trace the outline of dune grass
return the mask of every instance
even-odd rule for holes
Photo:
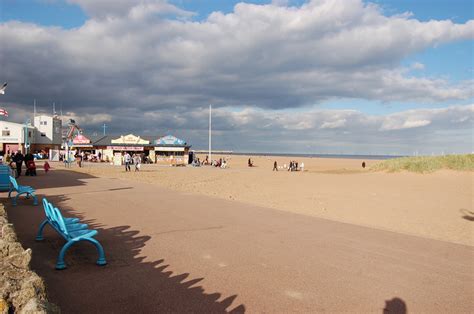
[[[419,173],[428,173],[443,169],[446,169],[462,171],[474,171],[474,154],[468,154],[464,155],[457,155],[435,156],[407,157],[385,160],[369,168],[374,171],[385,171],[392,172],[407,171]]]

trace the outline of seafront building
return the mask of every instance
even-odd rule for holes
[[[47,153],[51,150],[57,150],[61,148],[62,141],[61,134],[62,124],[61,120],[58,116],[42,115],[34,116],[33,124],[29,121],[24,124],[6,121],[0,121],[0,127],[1,133],[0,140],[1,150],[5,153],[12,153],[19,150],[25,153],[27,149],[31,152],[42,151]]]
[[[41,114],[34,117],[32,125],[29,121],[24,124],[6,121],[0,121],[1,134],[0,138],[1,152],[6,153],[12,153],[19,150],[23,153],[27,151],[32,152],[43,152],[49,155],[50,160],[59,161],[60,157],[68,154],[73,156],[78,152],[83,152],[88,155],[95,156],[94,160],[112,162],[116,164],[121,164],[122,155],[126,152],[142,154],[150,162],[161,164],[182,165],[189,163],[189,154],[191,146],[184,141],[172,135],[160,136],[143,136],[132,134],[118,135],[89,136],[82,133],[82,129],[75,126],[78,131],[72,138],[68,138],[69,129],[63,128],[61,117]]]
[[[186,142],[171,135],[163,136],[139,136],[134,134],[122,135],[89,136],[82,134],[78,134],[72,140],[70,149],[74,151],[80,151],[93,156],[102,161],[112,162],[118,165],[122,162],[121,157],[125,152],[142,154],[148,160],[154,163],[162,164],[183,165],[188,164],[190,146]]]

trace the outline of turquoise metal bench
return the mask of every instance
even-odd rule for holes
[[[36,240],[40,241],[44,239],[42,234],[44,227],[48,224],[62,236],[67,241],[60,251],[56,265],[56,269],[60,270],[67,268],[64,259],[65,255],[68,249],[74,244],[81,241],[86,241],[92,243],[98,251],[99,257],[96,263],[97,265],[102,266],[107,264],[104,251],[102,245],[95,239],[93,237],[98,234],[98,231],[89,229],[87,224],[83,224],[79,222],[79,219],[75,218],[67,218],[63,217],[59,209],[56,207],[45,198],[43,198],[43,205],[46,217],[46,219],[40,225]]]
[[[9,175],[11,186],[8,194],[8,198],[11,198],[11,193],[15,191],[17,192],[17,195],[12,200],[13,207],[17,205],[17,201],[20,195],[25,194],[26,194],[26,198],[33,197],[33,203],[34,205],[38,205],[38,201],[36,196],[35,193],[35,189],[29,186],[25,186],[19,185],[14,177],[10,176]]]

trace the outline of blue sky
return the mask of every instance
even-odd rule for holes
[[[333,145],[347,146],[347,152],[405,153],[421,143],[432,143],[428,151],[472,151],[472,117],[474,66],[473,30],[474,2],[466,0],[435,0],[431,1],[385,0],[362,1],[365,5],[376,4],[380,10],[376,12],[354,0],[322,0],[311,3],[319,8],[325,2],[336,5],[324,17],[304,7],[310,0],[273,1],[279,5],[298,9],[282,11],[275,17],[276,6],[261,7],[257,10],[247,7],[233,17],[220,15],[208,21],[211,12],[233,13],[237,0],[0,0],[0,35],[10,43],[0,48],[0,80],[9,80],[9,94],[2,98],[9,106],[18,108],[11,116],[27,114],[33,98],[37,99],[39,107],[59,102],[72,117],[89,117],[82,123],[95,131],[105,122],[112,132],[125,132],[124,125],[139,132],[154,133],[174,129],[178,136],[191,138],[197,146],[205,146],[206,125],[197,120],[210,102],[216,107],[216,127],[221,127],[223,147],[234,134],[242,134],[242,142],[231,144],[242,150],[283,151],[275,146],[252,145],[252,134],[277,138],[293,152],[305,152],[305,147],[316,147],[318,152],[339,152],[344,149]],[[348,143],[349,134],[367,137],[368,141],[364,147]],[[140,120],[145,112],[146,122],[129,125],[124,118]],[[270,0],[245,1],[257,5],[271,4]],[[305,143],[300,137],[311,135],[315,142]],[[193,125],[188,133],[179,128],[186,123]],[[140,4],[159,5],[140,11]],[[295,21],[303,22],[296,29],[288,26]],[[462,137],[459,144],[454,144],[453,134]],[[338,18],[352,19],[348,27]],[[369,22],[381,18],[387,19],[374,25]],[[397,21],[394,16],[411,12]],[[326,29],[335,34],[333,38],[327,36]],[[274,28],[260,30],[267,23]],[[195,12],[192,17],[180,10]],[[104,19],[110,13],[114,20]],[[438,23],[448,19],[452,24]],[[160,17],[151,19],[155,11]],[[358,43],[353,36],[362,36]],[[80,94],[77,88],[89,91]],[[115,105],[115,114],[109,109]]]
[[[87,16],[78,5],[70,4],[63,0],[0,0],[0,17],[1,21],[17,20],[30,22],[50,26],[54,25],[68,28],[81,26],[86,20]],[[472,1],[468,0],[437,0],[427,1],[423,0],[419,1],[409,0],[374,0],[370,3],[375,3],[382,7],[385,12],[389,15],[398,14],[405,12],[412,12],[415,18],[423,21],[427,21],[431,19],[441,20],[448,19],[458,23],[466,22],[474,17],[474,5]],[[215,11],[220,11],[226,13],[232,12],[236,3],[243,2],[261,4],[267,4],[271,2],[267,0],[242,1],[234,0],[172,0],[171,2],[184,9],[198,13],[197,18],[202,19],[207,17],[207,15]],[[290,5],[299,5],[305,2],[304,0],[294,0],[289,2]]]

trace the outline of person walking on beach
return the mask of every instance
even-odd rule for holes
[[[130,162],[131,164],[131,157],[129,153],[127,151],[124,156],[125,168],[126,171],[131,171]]]
[[[278,171],[277,161],[274,161],[273,171]]]
[[[134,164],[135,168],[135,172],[140,171],[141,163],[141,159],[140,155],[136,154],[133,159]]]
[[[17,153],[13,156],[12,160],[15,162],[16,166],[17,178],[21,176],[22,165],[24,160],[24,158],[23,154],[19,151],[17,151]]]

